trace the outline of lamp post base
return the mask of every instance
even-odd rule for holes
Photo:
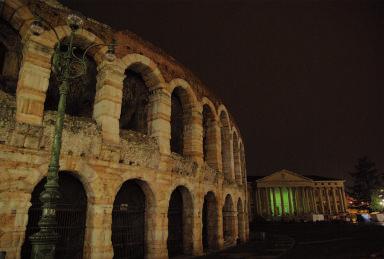
[[[40,231],[31,236],[30,238],[32,245],[32,251],[31,258],[34,259],[54,259],[55,257],[55,247],[57,242],[59,238],[59,236],[56,232],[52,231],[43,231],[45,232]]]

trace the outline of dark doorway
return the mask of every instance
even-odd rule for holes
[[[218,242],[217,241],[218,225],[217,202],[213,192],[209,192],[205,195],[204,199],[202,217],[203,228],[202,229],[203,249],[205,252],[210,251],[217,249]]]
[[[120,122],[120,128],[130,130],[136,131],[145,134],[147,133],[147,118],[148,110],[149,94],[149,90],[145,83],[145,82],[141,75],[130,69],[125,70],[125,76],[123,89],[122,104]]]
[[[58,225],[57,230],[60,236],[56,250],[55,258],[58,259],[73,259],[79,259],[83,258],[83,251],[87,204],[87,199],[85,191],[81,182],[75,177],[68,172],[59,172],[59,189],[62,196],[57,207],[57,221]],[[28,222],[24,242],[21,253],[21,258],[28,259],[31,257],[31,244],[29,238],[30,236],[38,231],[38,222],[42,214],[41,205],[42,205],[39,199],[40,194],[44,189],[44,185],[46,182],[46,178],[45,178],[37,184],[32,193],[31,201],[32,205],[28,212]]]
[[[184,114],[181,95],[182,96],[184,90],[182,88],[178,87],[172,92],[171,99],[171,152],[174,152],[183,155],[183,151],[184,145],[183,141],[184,135]]]
[[[178,255],[183,254],[183,202],[182,195],[178,187],[172,193],[170,200],[168,212],[168,238],[167,242],[168,252],[169,257]]]
[[[134,180],[129,180],[124,183],[117,194],[114,203],[112,215],[112,241],[114,252],[114,258],[144,258],[145,252],[145,210],[146,198],[144,193],[138,183]]]

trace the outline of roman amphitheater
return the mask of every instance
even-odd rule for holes
[[[95,47],[87,56],[87,73],[80,78],[71,81],[64,124],[62,150],[60,160],[60,191],[62,195],[57,211],[58,229],[60,237],[56,258],[164,258],[180,255],[198,255],[246,241],[249,234],[244,146],[239,129],[223,103],[219,100],[188,70],[162,51],[129,31],[117,31],[90,18],[84,18],[84,24],[75,37],[76,51],[83,54],[85,47],[95,43],[110,44],[114,38],[117,43],[115,60],[111,62],[105,58],[106,46]],[[40,193],[46,180],[59,94],[57,79],[51,73],[51,59],[58,40],[51,28],[38,36],[31,33],[30,26],[36,14],[51,23],[64,47],[70,31],[65,18],[74,12],[54,1],[5,0],[0,2],[0,184],[0,251],[6,251],[6,258],[29,258],[31,251],[30,236],[38,230],[37,223],[41,213]]]

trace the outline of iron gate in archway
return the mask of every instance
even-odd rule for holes
[[[85,229],[87,204],[87,199],[86,194],[81,182],[69,173],[59,172],[59,189],[62,196],[57,206],[57,231],[60,236],[60,238],[56,246],[56,259],[73,259],[79,259],[83,258],[83,249]],[[22,247],[21,256],[22,259],[29,259],[31,256],[31,244],[29,238],[30,236],[38,231],[38,222],[42,213],[41,206],[42,204],[39,198],[40,193],[44,190],[44,185],[46,182],[46,177],[33,189],[31,200],[32,205],[28,212],[28,221],[24,243]]]
[[[170,200],[168,212],[168,238],[167,242],[168,252],[169,257],[178,255],[183,254],[183,204],[182,195],[179,189],[176,189],[172,194]]]
[[[144,258],[145,252],[145,206],[146,202],[145,195],[139,185],[134,181],[126,181],[123,185],[116,196],[114,203],[112,215],[112,241],[114,252],[114,258]]]

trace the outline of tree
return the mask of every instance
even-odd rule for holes
[[[353,185],[351,189],[352,190],[351,195],[355,198],[362,202],[366,202],[371,203],[371,198],[375,191],[379,189],[379,188],[383,188],[384,175],[378,172],[376,168],[375,163],[371,161],[368,157],[364,156],[364,157],[358,159],[358,163],[355,167],[355,172],[350,173],[353,179]]]

